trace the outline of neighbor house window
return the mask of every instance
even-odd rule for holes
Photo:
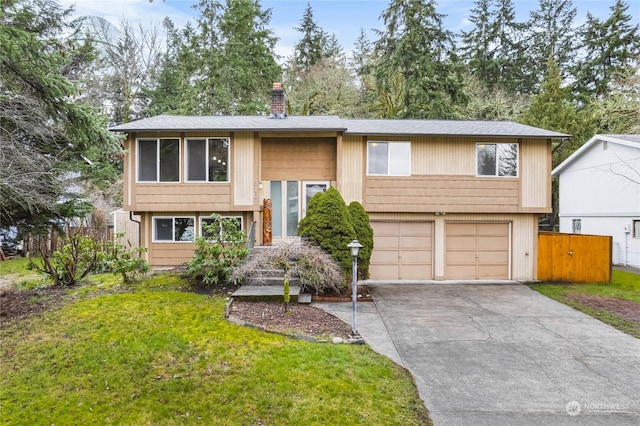
[[[581,219],[572,219],[572,233],[579,234],[581,233]]]
[[[399,142],[369,141],[367,147],[367,175],[408,176],[411,174],[411,146],[410,142]]]
[[[180,143],[179,139],[172,139],[139,139],[137,152],[138,164],[138,182],[178,182],[180,173]]]
[[[480,176],[518,177],[518,144],[514,143],[477,143],[476,147],[477,175]]]
[[[225,233],[228,232],[242,230],[242,217],[227,217],[223,216],[218,218],[208,217],[202,217],[200,220],[200,235],[206,238],[214,239],[217,241],[225,241]],[[210,227],[206,227],[203,225],[212,225],[219,220],[221,221],[221,226],[216,232],[212,234],[212,230]]]
[[[158,242],[193,242],[195,239],[195,218],[191,217],[153,217],[153,241]]]
[[[633,238],[640,238],[640,220],[634,220],[632,221],[633,229]]]
[[[229,182],[229,138],[199,138],[197,139],[186,139],[186,148],[187,181],[194,182]]]

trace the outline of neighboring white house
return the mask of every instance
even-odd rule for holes
[[[640,267],[640,135],[596,135],[552,171],[552,177],[559,177],[559,212],[560,232],[612,236],[613,241],[612,254],[614,264]]]

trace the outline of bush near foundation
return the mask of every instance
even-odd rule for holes
[[[369,266],[374,244],[373,239],[373,230],[370,224],[369,216],[360,203],[355,200],[348,205],[348,210],[356,235],[356,239],[364,246],[359,250],[358,263],[358,275],[360,279],[369,279]]]

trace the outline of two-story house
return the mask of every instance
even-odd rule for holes
[[[535,280],[536,267],[538,216],[551,212],[551,138],[568,138],[563,134],[510,122],[341,119],[335,116],[284,116],[281,89],[273,87],[271,116],[175,116],[163,115],[115,126],[111,130],[126,133],[124,208],[141,216],[141,242],[152,265],[177,265],[191,259],[203,223],[213,213],[240,218],[244,230],[255,226],[256,244],[262,244],[263,199],[272,200],[272,229],[274,242],[295,237],[299,220],[304,217],[308,201],[318,191],[324,191],[330,184],[339,190],[346,202],[359,201],[369,214],[375,234],[370,273],[372,279],[387,280],[500,279]]]

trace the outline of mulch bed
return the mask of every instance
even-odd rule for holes
[[[286,334],[302,334],[319,338],[328,338],[339,337],[346,340],[351,332],[351,326],[321,309],[308,305],[293,303],[289,305],[289,312],[284,313],[284,303],[234,301],[231,306],[230,315],[252,325],[268,331]]]
[[[580,294],[570,294],[565,296],[566,299],[598,310],[606,311],[624,320],[640,324],[640,304],[636,302],[603,296],[598,295]]]

